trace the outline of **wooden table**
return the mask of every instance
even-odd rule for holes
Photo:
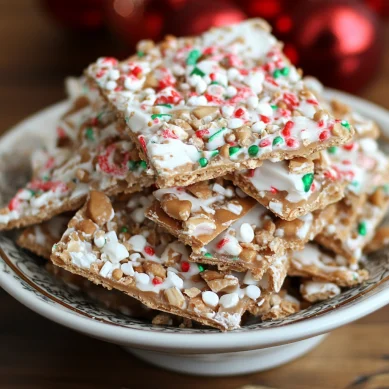
[[[285,389],[389,388],[389,307],[382,309],[366,318],[333,332],[321,345],[307,356],[280,368],[268,372],[232,378],[199,378],[170,373],[151,366],[126,353],[118,347],[86,337],[40,317],[0,290],[0,388],[25,389],[68,388],[172,388],[232,389],[244,385],[253,384]],[[64,94],[62,86],[63,78],[68,75],[78,75],[86,65],[100,55],[119,55],[121,48],[114,39],[104,34],[89,36],[82,34],[69,35],[52,24],[42,13],[33,0],[0,1],[0,105],[1,109],[0,130],[4,131],[10,126],[32,113],[63,98]],[[382,71],[363,96],[389,108],[388,90],[389,84],[389,50],[387,51]]]

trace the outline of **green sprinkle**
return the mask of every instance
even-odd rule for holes
[[[198,161],[200,166],[202,167],[206,167],[208,164],[208,160],[205,158],[203,157],[198,160],[200,161]]]
[[[248,154],[252,157],[256,156],[257,155],[259,151],[259,147],[257,145],[253,145],[248,148]]]
[[[355,180],[351,182],[351,185],[355,187],[358,187],[359,186],[359,182]]]
[[[212,158],[218,155],[219,153],[219,151],[218,150],[214,150],[213,152],[212,150],[211,157]]]
[[[151,117],[152,121],[153,120],[157,118],[170,117],[173,115],[169,114],[152,114]]]
[[[278,106],[276,105],[271,105],[271,107],[273,110],[277,110],[278,108]]]
[[[290,68],[286,67],[285,67],[281,69],[281,74],[284,76],[288,76],[290,72]]]
[[[227,129],[224,127],[218,131],[208,138],[208,142],[211,142],[223,132]]]
[[[198,50],[197,49],[190,51],[186,61],[187,65],[195,65],[200,57],[201,57],[201,52]]]
[[[280,69],[276,69],[273,73],[273,77],[276,79],[280,77],[282,74]]]
[[[349,121],[343,120],[342,119],[341,124],[342,126],[348,129],[350,129],[350,124],[347,122]]]
[[[307,192],[309,191],[313,182],[314,178],[314,177],[313,173],[308,173],[303,176],[302,179],[304,186],[304,191]]]
[[[232,260],[234,261],[238,261],[239,259],[239,257],[233,257]]]
[[[205,269],[203,265],[199,264],[198,265],[199,272],[203,272]]]
[[[273,146],[280,144],[284,142],[284,139],[280,136],[276,136],[278,137],[275,137],[272,143]]]
[[[37,192],[36,191],[31,189],[27,189],[30,193],[33,198],[35,196]]]
[[[213,81],[209,84],[212,85],[222,85],[220,83],[216,81]]]
[[[204,257],[208,258],[212,258],[212,254],[208,252],[207,251],[204,255]],[[201,266],[200,264],[199,266]]]
[[[52,247],[52,251],[58,250],[57,249],[58,245],[56,244],[55,243]]]
[[[125,233],[127,233],[128,232],[128,228],[125,226],[123,226],[120,230],[120,232]]]
[[[93,141],[94,140],[94,136],[93,129],[90,127],[88,127],[85,132],[85,134],[86,138]]]
[[[170,104],[157,104],[157,106],[159,106],[166,107],[171,109],[172,107],[172,105]]]
[[[142,169],[146,169],[147,168],[147,164],[146,161],[142,161],[144,160],[140,161],[139,160],[139,165]]]
[[[336,146],[332,146],[328,148],[327,147],[327,151],[331,154],[335,154],[338,148]]]
[[[353,275],[353,279],[354,281],[358,281],[358,276],[355,272]]]
[[[190,72],[191,77],[193,75],[198,75],[202,77],[205,76],[205,73],[200,69],[196,67],[195,67],[191,73]]]
[[[233,146],[229,148],[229,155],[232,156],[237,153],[240,149],[240,146]]]
[[[137,56],[141,58],[142,57],[144,57],[145,53],[142,51],[138,51],[137,54]]]
[[[358,231],[359,235],[364,236],[367,234],[367,229],[366,222],[363,221],[358,224]]]
[[[42,178],[42,180],[46,182],[50,180],[48,179],[50,179],[48,175],[44,175]]]
[[[101,119],[104,114],[104,112],[100,112],[97,116],[97,118],[96,116],[97,121],[101,121]]]

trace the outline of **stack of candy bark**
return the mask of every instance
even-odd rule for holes
[[[69,109],[58,121],[56,147],[50,150],[37,150],[32,157],[33,178],[0,213],[0,229],[27,227],[17,240],[20,245],[51,260],[53,264],[83,278],[130,296],[150,308],[164,312],[155,319],[156,324],[171,323],[168,313],[183,318],[180,323],[186,326],[192,320],[224,331],[239,328],[243,315],[255,315],[259,320],[278,319],[296,312],[309,304],[335,296],[344,288],[360,284],[369,277],[362,264],[365,248],[377,249],[385,239],[376,238],[375,232],[388,207],[389,161],[377,146],[378,129],[375,123],[355,113],[343,102],[324,100],[319,82],[304,78],[282,53],[282,44],[275,39],[264,21],[256,19],[227,27],[213,29],[200,36],[188,38],[168,37],[158,45],[146,40],[139,43],[137,54],[121,62],[113,58],[101,58],[86,70],[84,78],[68,81]],[[65,278],[74,281],[65,271]]]

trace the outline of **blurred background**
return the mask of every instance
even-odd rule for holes
[[[389,49],[384,50],[388,46],[389,30],[389,0],[16,0],[12,1],[0,0],[0,47],[2,54],[0,61],[0,72],[1,87],[5,89],[1,96],[2,107],[9,112],[2,125],[10,125],[20,119],[19,112],[31,113],[64,97],[61,81],[68,75],[79,75],[87,65],[99,56],[107,55],[124,58],[134,52],[137,40],[146,38],[158,40],[167,34],[182,36],[200,33],[210,27],[237,22],[248,17],[262,17],[269,21],[276,36],[285,42],[285,52],[296,65],[302,67],[305,73],[316,76],[328,86],[362,95],[384,105],[386,89],[389,84]],[[25,105],[28,100],[26,110],[19,110],[21,101]],[[28,87],[21,96],[19,88]]]

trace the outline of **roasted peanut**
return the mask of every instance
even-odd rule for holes
[[[123,271],[120,269],[114,269],[112,273],[112,277],[116,280],[120,280],[123,276]]]
[[[76,229],[88,235],[91,235],[96,231],[97,227],[95,223],[94,223],[89,219],[83,219],[85,220],[81,220],[77,225]]]
[[[96,191],[91,191],[86,207],[86,212],[90,219],[100,226],[109,221],[111,218],[113,210],[111,203],[108,197],[104,193]]]
[[[384,205],[385,199],[385,193],[383,189],[384,188],[377,188],[369,198],[369,201],[376,206],[381,207]]]
[[[207,116],[209,116],[213,119],[212,120],[216,117],[219,112],[219,108],[217,107],[207,106],[203,106],[201,107],[195,108],[192,112],[196,117],[197,119],[201,119]]]
[[[164,268],[158,263],[151,261],[147,261],[143,262],[143,267],[146,273],[151,273],[155,276],[162,278],[160,279],[165,279],[166,277],[166,269]]]
[[[174,306],[179,308],[183,308],[185,305],[185,299],[180,290],[175,287],[171,287],[173,288],[166,289],[164,292],[165,296],[170,304]]]
[[[189,200],[180,200],[175,196],[169,194],[165,194],[162,198],[160,203],[163,210],[171,217],[177,220],[185,221],[190,217],[192,205]]]

